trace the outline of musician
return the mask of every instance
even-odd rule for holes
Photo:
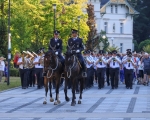
[[[54,36],[50,41],[49,46],[49,50],[53,50],[57,56],[58,56],[62,64],[63,68],[64,68],[64,57],[62,55],[62,49],[63,49],[62,45],[62,41],[59,37],[60,31],[56,30],[54,32]]]
[[[106,69],[106,77],[108,87],[110,84],[109,77],[110,79],[110,67],[108,63],[107,62]],[[106,57],[106,61],[107,60],[112,57],[112,53],[110,52],[109,51]]]
[[[104,51],[102,50],[100,50],[98,56],[97,61],[95,62],[97,69],[98,83],[98,89],[100,89],[104,87],[104,80],[106,69],[107,62],[105,57],[104,56]]]
[[[73,37],[69,38],[67,47],[67,51],[69,51],[73,53],[74,54],[76,54],[80,62],[82,67],[83,75],[84,77],[88,76],[86,74],[86,69],[83,57],[81,54],[81,53],[84,49],[83,43],[81,38],[78,37],[78,30],[72,29],[72,36]]]
[[[85,53],[87,54],[86,57],[86,62],[87,74],[86,85],[86,89],[90,88],[92,86],[93,76],[93,71],[94,73],[93,69],[94,71],[93,64],[94,66],[93,58],[92,58],[90,50],[89,50]]]
[[[35,58],[33,62],[35,66],[35,71],[37,79],[37,89],[39,89],[43,88],[43,79],[42,75],[43,71],[43,67],[40,62],[41,54],[41,50],[39,50],[37,51],[38,57]]]
[[[27,71],[25,66],[26,62],[25,63],[26,59],[25,61],[26,57],[25,59],[25,53],[23,52],[21,52],[21,56],[19,53],[19,58],[17,62],[17,65],[19,65],[19,70],[21,81],[21,83],[22,89],[26,89],[28,87],[27,84],[27,78],[26,74],[27,76]]]
[[[119,74],[119,70],[121,62],[120,58],[117,57],[117,52],[118,51],[114,50],[112,52],[112,57],[107,60],[109,61],[107,61],[110,67],[110,71],[111,81],[111,85],[112,89],[116,88],[117,89],[118,88]]]
[[[126,69],[125,70],[125,74],[126,88],[129,89],[129,88],[132,89],[132,88],[133,74],[135,66],[136,66],[136,62],[135,64],[134,60],[132,56],[132,54],[129,50],[127,53],[127,55],[126,59],[124,59],[123,63]]]

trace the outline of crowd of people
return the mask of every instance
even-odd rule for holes
[[[73,29],[72,32],[72,37],[68,40],[68,44],[67,48],[70,52],[70,48],[72,48],[73,54],[76,54],[78,58],[83,69],[83,72],[86,73],[85,89],[87,89],[94,85],[95,80],[98,84],[98,89],[102,89],[105,85],[105,81],[106,81],[108,86],[112,85],[111,86],[112,89],[117,89],[119,84],[120,83],[125,84],[126,88],[128,89],[132,89],[133,82],[137,79],[137,84],[139,84],[148,85],[150,72],[150,61],[149,54],[144,52],[141,53],[131,52],[131,49],[127,49],[127,52],[123,54],[119,53],[115,50],[106,53],[105,54],[103,50],[99,50],[98,52],[99,53],[88,50],[82,50],[84,49],[81,38],[79,38],[77,33],[78,31]],[[24,51],[20,54],[17,62],[16,63],[19,67],[22,88],[25,89],[29,87],[35,86],[35,79],[37,79],[37,88],[39,89],[43,87],[44,83],[42,74],[43,72],[44,65],[43,61],[44,57],[44,50],[43,48],[39,49],[36,54],[35,52]],[[64,66],[65,56],[62,55],[62,41],[59,37],[60,32],[56,30],[55,32],[54,30],[54,37],[50,40],[49,49],[55,51],[55,53],[59,58],[62,63]],[[61,83],[62,85],[63,81],[63,79]]]
[[[98,84],[98,89],[100,89],[104,88],[106,81],[108,86],[111,86],[112,89],[117,89],[119,84],[120,83],[125,85],[127,89],[132,89],[133,84],[137,79],[137,84],[148,85],[149,81],[150,69],[150,58],[148,53],[144,52],[141,53],[131,52],[131,49],[127,49],[126,53],[118,53],[118,51],[114,50],[106,53],[102,50],[97,51],[84,50],[82,39],[78,37],[78,31],[74,29],[72,29],[72,37],[68,38],[67,51],[71,52],[76,55],[79,60],[80,64],[83,71],[83,76],[86,77],[85,84],[85,89],[88,89],[94,85],[94,81]],[[43,88],[44,84],[43,72],[44,66],[44,48],[40,48],[35,54],[35,52],[23,51],[20,53],[16,53],[16,55],[14,59],[14,67],[19,69],[20,76],[21,80],[21,85],[23,89],[25,89],[29,87],[34,87],[37,80],[37,88],[39,89]],[[57,55],[63,66],[64,68],[65,57],[62,53],[62,47],[63,49],[62,42],[63,42],[59,37],[60,32],[56,30],[54,32],[54,36],[50,41],[49,46],[49,50],[55,51],[55,55]],[[0,59],[0,73],[1,77],[3,73],[4,70],[7,77],[7,70],[3,64],[4,64],[3,60]],[[62,86],[63,81],[63,77],[61,83]],[[55,83],[53,85],[55,88]],[[6,67],[7,69],[7,65],[6,63]],[[1,82],[1,78],[0,76],[0,80]],[[71,87],[69,84],[69,88]]]

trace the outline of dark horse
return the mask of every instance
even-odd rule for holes
[[[82,69],[78,59],[75,54],[73,54],[69,52],[68,51],[65,55],[65,89],[64,87],[65,97],[66,101],[69,101],[69,99],[67,95],[67,85],[69,81],[70,80],[71,80],[72,86],[72,99],[71,106],[75,106],[76,102],[75,100],[76,98],[75,93],[76,85],[78,84],[76,84],[79,79],[80,81],[80,94],[78,102],[78,104],[81,104],[82,95],[84,84],[84,79],[86,78],[82,77]]]
[[[45,94],[45,102],[44,100],[43,104],[47,104],[47,98],[48,88],[48,84],[49,82],[50,96],[50,102],[53,102],[54,100],[52,97],[52,84],[53,80],[55,80],[56,86],[56,96],[54,104],[55,105],[56,105],[60,104],[59,95],[59,91],[60,81],[61,75],[63,71],[62,65],[59,59],[51,49],[50,51],[46,52],[44,58],[44,75],[45,73],[44,78]]]

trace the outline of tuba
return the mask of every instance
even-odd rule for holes
[[[27,51],[28,55],[29,55],[28,60],[28,68],[30,68],[30,69],[34,67],[33,60],[34,60],[34,56],[31,52]]]

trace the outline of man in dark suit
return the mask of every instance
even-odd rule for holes
[[[83,76],[86,76],[86,71],[85,73],[86,70],[84,69],[86,69],[83,57],[81,53],[84,49],[83,43],[81,38],[78,37],[78,30],[72,29],[72,36],[68,41],[68,43],[67,50],[73,52],[71,53],[76,54],[81,64],[83,72]]]
[[[62,41],[59,37],[60,32],[57,30],[54,31],[54,36],[50,41],[49,46],[49,50],[53,50],[55,53],[59,58],[63,66],[64,66],[64,59],[62,55],[62,47],[63,49],[62,45]]]

